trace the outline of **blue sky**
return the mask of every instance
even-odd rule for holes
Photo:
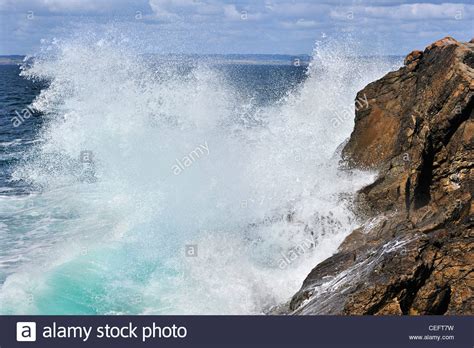
[[[293,54],[310,53],[316,40],[322,37],[343,36],[349,35],[359,42],[363,54],[405,54],[414,49],[422,49],[434,40],[450,35],[460,40],[468,40],[474,36],[474,2],[470,0],[459,0],[455,2],[430,1],[352,0],[236,0],[232,1],[220,0],[0,0],[0,54],[30,54],[38,50],[42,39],[61,38],[85,29],[100,31],[112,26],[115,30],[131,37],[139,49],[145,52],[226,53],[270,53]]]

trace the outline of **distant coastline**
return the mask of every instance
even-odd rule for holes
[[[300,65],[304,66],[308,65],[311,59],[311,56],[302,54],[303,55],[291,55],[269,54],[206,54],[202,55],[192,54],[168,54],[164,55],[158,54],[145,54],[142,56],[149,58],[155,58],[158,60],[171,61],[169,60],[192,61],[200,60],[206,62],[211,62],[215,64],[230,64],[253,65]],[[23,63],[25,55],[0,55],[0,65],[17,65]]]
[[[0,55],[0,65],[17,65],[22,63],[25,57],[24,55]]]
[[[202,55],[192,54],[169,54],[165,55],[155,54],[143,54],[144,57],[167,61],[173,60],[186,61],[195,61],[200,60],[204,62],[208,62],[219,65],[226,65],[230,64],[243,65],[283,65],[306,66],[311,62],[311,56],[306,54],[296,55],[266,54],[206,54]],[[0,55],[0,65],[18,65],[23,63],[25,55]],[[398,58],[402,59],[404,57],[398,56],[386,56],[393,58]],[[373,57],[365,56],[363,58],[371,58]]]

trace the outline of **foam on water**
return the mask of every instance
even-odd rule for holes
[[[74,39],[46,44],[32,66],[24,69],[23,76],[51,81],[31,106],[43,112],[46,121],[38,142],[14,174],[15,179],[30,182],[40,192],[26,197],[0,198],[0,209],[8,219],[0,227],[0,266],[6,278],[0,290],[0,312],[38,314],[134,313],[239,314],[259,313],[288,299],[300,286],[305,276],[318,262],[331,255],[343,239],[358,223],[350,211],[350,196],[374,178],[372,174],[344,170],[339,167],[338,146],[350,135],[354,117],[343,116],[345,110],[353,115],[355,92],[390,68],[389,63],[353,58],[356,52],[347,44],[317,45],[314,58],[305,81],[272,106],[257,106],[232,87],[223,74],[208,64],[195,64],[187,70],[174,63],[154,64],[127,49],[126,43],[89,34]],[[174,165],[200,146],[208,147],[177,173]],[[84,177],[84,164],[78,160],[82,151],[90,151],[94,160],[94,169]],[[197,245],[197,257],[186,257],[185,249]]]

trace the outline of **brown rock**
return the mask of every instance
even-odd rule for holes
[[[380,80],[370,84],[359,93],[369,96],[369,107],[356,112],[356,124],[350,139],[343,151],[344,156],[354,167],[373,168],[381,170],[380,181],[362,191],[371,203],[372,208],[384,211],[395,206],[402,209],[418,208],[429,202],[433,182],[438,182],[435,191],[441,196],[457,188],[456,175],[470,175],[469,163],[473,161],[473,151],[464,151],[466,146],[472,148],[474,129],[471,117],[474,89],[474,55],[473,48],[447,37],[432,44],[421,54],[412,55],[419,57],[416,70],[409,68],[413,63],[387,75]],[[453,165],[447,161],[448,156],[454,160]]]
[[[355,128],[342,153],[352,167],[377,169],[380,173],[376,181],[359,192],[357,211],[379,222],[369,230],[358,229],[346,238],[337,253],[314,268],[305,280],[302,287],[288,305],[287,313],[302,314],[373,314],[377,315],[474,314],[474,207],[472,197],[474,193],[474,45],[457,41],[448,36],[428,46],[424,51],[412,51],[405,60],[405,66],[366,86],[358,95],[367,95],[370,107],[356,111]]]
[[[446,36],[446,37],[435,42],[428,46],[425,51],[430,50],[434,49],[432,48],[448,46],[454,44],[458,44],[458,41],[457,41],[453,38],[449,36]]]
[[[414,62],[418,61],[421,57],[423,53],[423,52],[418,50],[414,50],[408,55],[406,57],[403,64],[407,66]]]

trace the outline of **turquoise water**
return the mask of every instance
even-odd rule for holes
[[[339,166],[338,146],[349,136],[354,120],[340,116],[353,112],[355,91],[393,67],[393,61],[356,58],[352,47],[335,43],[317,47],[310,67],[286,65],[224,65],[194,60],[164,62],[135,54],[122,45],[95,36],[53,43],[21,71],[16,66],[1,67],[3,96],[1,102],[0,279],[0,314],[257,314],[287,300],[300,286],[303,279],[316,263],[331,255],[346,235],[359,224],[350,211],[352,193],[373,179],[373,173],[351,172]],[[35,114],[15,127],[12,118],[27,106]],[[183,166],[177,175],[173,168],[178,161]],[[340,119],[340,126],[334,127],[334,118]],[[190,257],[190,247],[198,253]]]

